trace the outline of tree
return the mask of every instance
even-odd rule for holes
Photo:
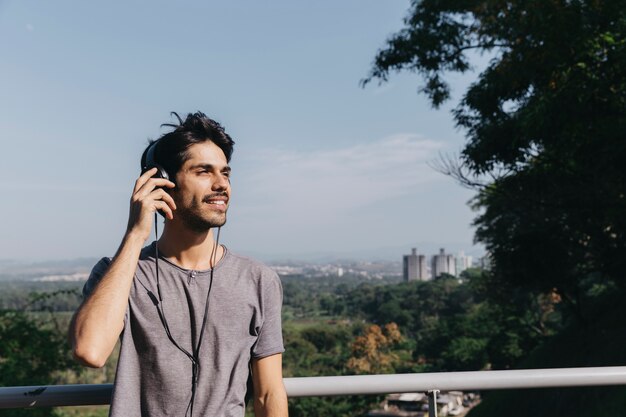
[[[400,331],[398,327],[395,323],[388,323],[382,328],[377,325],[372,325],[366,328],[363,335],[357,337],[352,345],[352,355],[347,364],[347,368],[357,373],[379,374],[384,373],[392,373],[399,360],[399,356],[392,349],[403,339]]]
[[[55,383],[55,372],[67,369],[73,366],[65,338],[55,330],[35,321],[28,313],[6,310],[0,310],[0,386],[17,386],[46,385]],[[38,408],[36,409],[18,409],[0,410],[0,415],[15,416],[56,416],[54,409],[48,408]]]
[[[477,239],[485,244],[493,259],[493,279],[497,286],[540,293],[556,292],[583,319],[583,301],[600,286],[625,288],[626,252],[626,111],[626,1],[566,0],[499,1],[495,0],[413,0],[404,29],[392,36],[377,54],[372,71],[363,84],[375,79],[385,82],[392,71],[408,70],[422,75],[424,83],[421,89],[436,108],[450,97],[450,89],[444,78],[447,72],[465,72],[471,69],[469,52],[489,53],[494,57],[468,89],[453,112],[457,125],[467,133],[467,141],[458,161],[445,158],[439,168],[478,192],[473,205],[482,212],[475,220]]]

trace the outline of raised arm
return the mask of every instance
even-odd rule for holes
[[[288,417],[288,408],[287,397],[283,382],[282,373],[282,354],[278,353],[267,357],[252,360],[252,376],[254,391],[254,409],[256,417]]]
[[[124,326],[124,319],[133,278],[142,247],[150,234],[153,216],[157,210],[161,210],[169,219],[173,219],[173,211],[176,207],[172,198],[161,187],[174,188],[174,183],[164,179],[150,178],[157,172],[155,167],[140,176],[136,181],[131,200],[128,227],[121,244],[109,267],[91,293],[83,302],[75,314],[70,325],[69,336],[75,358],[84,365],[92,367],[102,367],[111,353]]]

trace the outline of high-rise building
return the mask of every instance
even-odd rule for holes
[[[440,277],[443,273],[455,276],[457,275],[456,268],[456,261],[454,256],[450,254],[446,254],[444,249],[441,247],[439,254],[433,256],[431,262],[431,269],[432,277],[435,278]]]
[[[467,256],[463,253],[465,252],[461,250],[456,258],[456,272],[457,276],[461,276],[459,275],[465,270],[471,267],[473,262],[473,257],[468,255]]]
[[[404,281],[412,281],[419,280],[423,281],[429,279],[429,276],[427,268],[426,257],[423,255],[417,255],[417,248],[412,248],[410,255],[403,255],[403,271]]]
[[[404,281],[413,281],[418,279],[418,257],[416,252],[416,248],[412,248],[410,255],[403,255],[403,273]]]
[[[431,278],[430,273],[430,271],[427,264],[427,260],[425,255],[418,255],[418,277],[421,281],[425,281],[430,279]]]

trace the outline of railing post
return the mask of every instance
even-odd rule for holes
[[[429,400],[429,408],[428,406],[429,417],[437,417],[437,394],[441,391],[437,390],[429,390],[427,393]]]

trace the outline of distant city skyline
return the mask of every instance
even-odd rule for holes
[[[482,247],[473,245],[473,213],[467,205],[473,194],[430,167],[440,155],[458,153],[465,141],[450,115],[455,99],[437,111],[417,92],[421,78],[408,74],[395,74],[388,84],[359,87],[359,81],[367,75],[377,50],[400,28],[410,4],[409,0],[296,3],[282,0],[263,5],[255,2],[214,4],[193,0],[178,8],[158,0],[149,7],[133,3],[43,3],[27,0],[0,4],[0,37],[11,41],[1,43],[0,122],[3,128],[0,167],[1,218],[0,259],[51,260],[113,256],[126,228],[130,191],[139,172],[139,158],[148,140],[166,132],[158,126],[171,121],[169,111],[185,113],[200,109],[223,124],[236,142],[233,158],[233,197],[227,225],[222,229],[222,242],[235,251],[268,260],[290,258],[357,257],[387,259],[400,256],[409,247],[448,247],[480,252]],[[457,100],[474,75],[452,76],[453,95]]]
[[[404,265],[397,256],[391,260],[374,260],[370,258],[356,259],[326,259],[306,260],[300,259],[268,260],[266,264],[281,276],[299,276],[307,278],[334,278],[338,279],[360,277],[371,279],[381,279],[385,278],[398,279],[404,277],[405,281],[419,280],[424,281],[432,279],[432,270],[438,255],[428,256],[417,254],[414,247],[412,255],[404,255]],[[64,281],[69,282],[86,280],[93,266],[96,262],[97,258],[83,258],[72,260],[27,262],[0,260],[0,282],[11,281],[54,282]],[[427,274],[420,277],[416,274],[413,278],[407,279],[406,257],[418,257],[430,262],[424,262],[423,269]],[[472,256],[467,256],[461,251],[457,257],[445,253],[445,257],[454,257],[456,271],[441,270],[435,274],[445,273],[458,276],[461,272],[472,264]],[[427,265],[432,262],[431,266]]]
[[[403,255],[403,278],[405,282],[414,281],[426,281],[438,278],[445,274],[457,277],[460,277],[462,272],[474,265],[474,260],[479,261],[478,257],[466,254],[464,250],[460,250],[457,254],[447,252],[445,248],[439,248],[439,252],[432,254],[418,253],[417,248],[411,248],[411,253]]]

